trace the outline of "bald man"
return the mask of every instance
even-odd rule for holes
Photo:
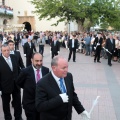
[[[40,113],[38,112],[37,111],[35,107],[35,91],[37,82],[45,75],[48,73],[49,73],[49,68],[43,66],[43,58],[41,54],[39,53],[34,53],[31,60],[32,64],[32,65],[22,70],[18,78],[17,83],[19,87],[23,88],[23,108],[24,108],[27,120],[40,120]]]
[[[75,92],[73,82],[73,77],[71,73],[68,73],[68,64],[67,60],[60,56],[55,56],[52,60],[51,65],[52,71],[45,76],[37,83],[36,92],[36,98],[35,103],[36,101],[36,107],[38,112],[41,112],[40,116],[40,120],[71,120],[72,118],[72,106],[74,107],[77,112],[77,113],[83,115],[81,116],[87,119],[85,120],[89,120],[89,115],[82,105],[78,98],[76,93]]]

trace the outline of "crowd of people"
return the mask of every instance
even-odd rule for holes
[[[78,114],[80,114],[83,119],[89,120],[90,116],[81,103],[75,91],[73,82],[73,78],[72,74],[68,72],[68,63],[70,60],[73,52],[73,62],[76,62],[76,51],[79,47],[78,42],[79,44],[76,34],[71,35],[71,39],[68,34],[69,33],[65,33],[64,39],[60,32],[48,32],[48,36],[45,32],[35,33],[25,33],[14,32],[10,33],[0,33],[0,39],[1,41],[0,48],[0,93],[2,102],[2,106],[5,120],[12,120],[11,110],[10,107],[10,102],[14,110],[14,116],[15,120],[23,120],[22,115],[22,109],[23,107],[27,120],[72,120],[72,107],[74,107]],[[51,58],[51,72],[48,67],[43,66],[44,45],[47,43],[51,47],[50,51],[52,55]],[[64,57],[58,55],[60,51],[61,46],[66,47],[64,48],[69,48],[69,56],[67,61]],[[26,58],[26,68],[22,59],[21,54],[19,50],[20,43],[23,47],[23,51]],[[22,103],[21,100],[21,87],[23,90]],[[39,47],[39,52],[36,51],[37,44]]]
[[[76,62],[76,52],[80,52],[81,54],[85,54],[85,56],[89,56],[93,57],[94,64],[95,62],[101,63],[101,58],[108,59],[108,65],[112,66],[111,60],[117,62],[120,58],[120,33],[106,33],[100,32],[94,33],[96,32],[82,33],[74,32],[70,34],[66,32],[54,32],[48,31],[44,32],[40,32],[34,32],[36,33],[28,32],[18,32],[4,33],[0,33],[0,92],[2,100],[3,109],[4,115],[5,120],[12,120],[12,116],[10,112],[10,102],[12,96],[12,105],[14,109],[14,114],[15,120],[22,120],[22,104],[27,120],[71,120],[72,106],[76,109],[77,113],[80,114],[88,120],[90,117],[88,113],[82,105],[77,96],[74,90],[73,79],[72,74],[68,72],[68,63],[71,59],[73,53],[73,62]],[[51,67],[52,71],[48,71],[50,69],[42,65],[43,61],[44,52],[44,48],[45,44],[50,45],[51,63]],[[64,49],[69,50],[69,54],[67,60],[61,56],[59,56],[60,48],[64,46]],[[24,55],[26,58],[26,68],[23,62],[21,54],[19,50],[20,44],[23,48]],[[21,92],[20,88],[24,89],[23,90],[23,100],[21,104]],[[39,51],[35,50],[37,45],[39,47]]]

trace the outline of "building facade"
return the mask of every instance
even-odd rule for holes
[[[54,23],[56,23],[57,19],[57,18],[50,20],[49,21],[45,19],[40,21],[38,18],[39,17],[35,14],[33,14],[34,8],[34,7],[29,0],[0,0],[0,15],[1,13],[0,22],[0,30],[3,31],[19,31],[25,29],[28,31],[32,31],[30,30],[37,31],[44,31],[48,30],[53,31],[68,31],[68,30],[70,26],[71,25],[65,25],[65,22],[62,22],[57,25],[59,26],[50,26]]]

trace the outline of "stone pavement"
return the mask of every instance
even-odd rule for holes
[[[107,64],[107,60],[105,59],[101,59],[101,63],[94,63],[93,60],[95,58],[88,56],[86,56],[80,53],[77,53],[77,57],[76,62],[73,62],[72,59],[70,60],[69,65],[69,72],[71,72],[73,74],[75,89],[81,102],[87,111],[88,111],[88,113],[91,108],[93,101],[97,96],[100,96],[98,104],[95,107],[91,115],[91,119],[89,120],[120,120],[120,63],[114,62],[112,67],[109,67]],[[50,56],[50,49],[48,45],[45,46],[44,59],[44,65],[50,68],[51,57]],[[64,56],[67,60],[68,54],[68,50],[64,48],[61,48],[60,55]],[[75,110],[73,108],[73,116],[72,120],[80,120],[81,116],[77,114]],[[4,115],[3,115],[1,99],[0,100],[0,120],[4,120]],[[22,48],[20,48],[20,49],[22,56],[23,56],[23,53]],[[26,120],[24,113],[24,110],[23,112],[23,116],[24,120]],[[11,107],[12,115],[13,113],[13,108]],[[25,64],[25,57],[23,57],[23,58]]]

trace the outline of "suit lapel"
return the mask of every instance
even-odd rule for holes
[[[50,74],[49,77],[50,75],[49,80],[49,84],[54,91],[58,94],[62,93],[61,92],[58,85],[53,77],[51,73],[48,74]]]
[[[64,78],[64,79],[67,91],[68,97],[70,93],[70,87],[68,86],[70,86],[68,81],[69,81],[67,77]]]
[[[36,81],[34,71],[32,66],[30,66],[30,74],[32,78],[33,82],[33,84],[34,82],[36,86]]]

